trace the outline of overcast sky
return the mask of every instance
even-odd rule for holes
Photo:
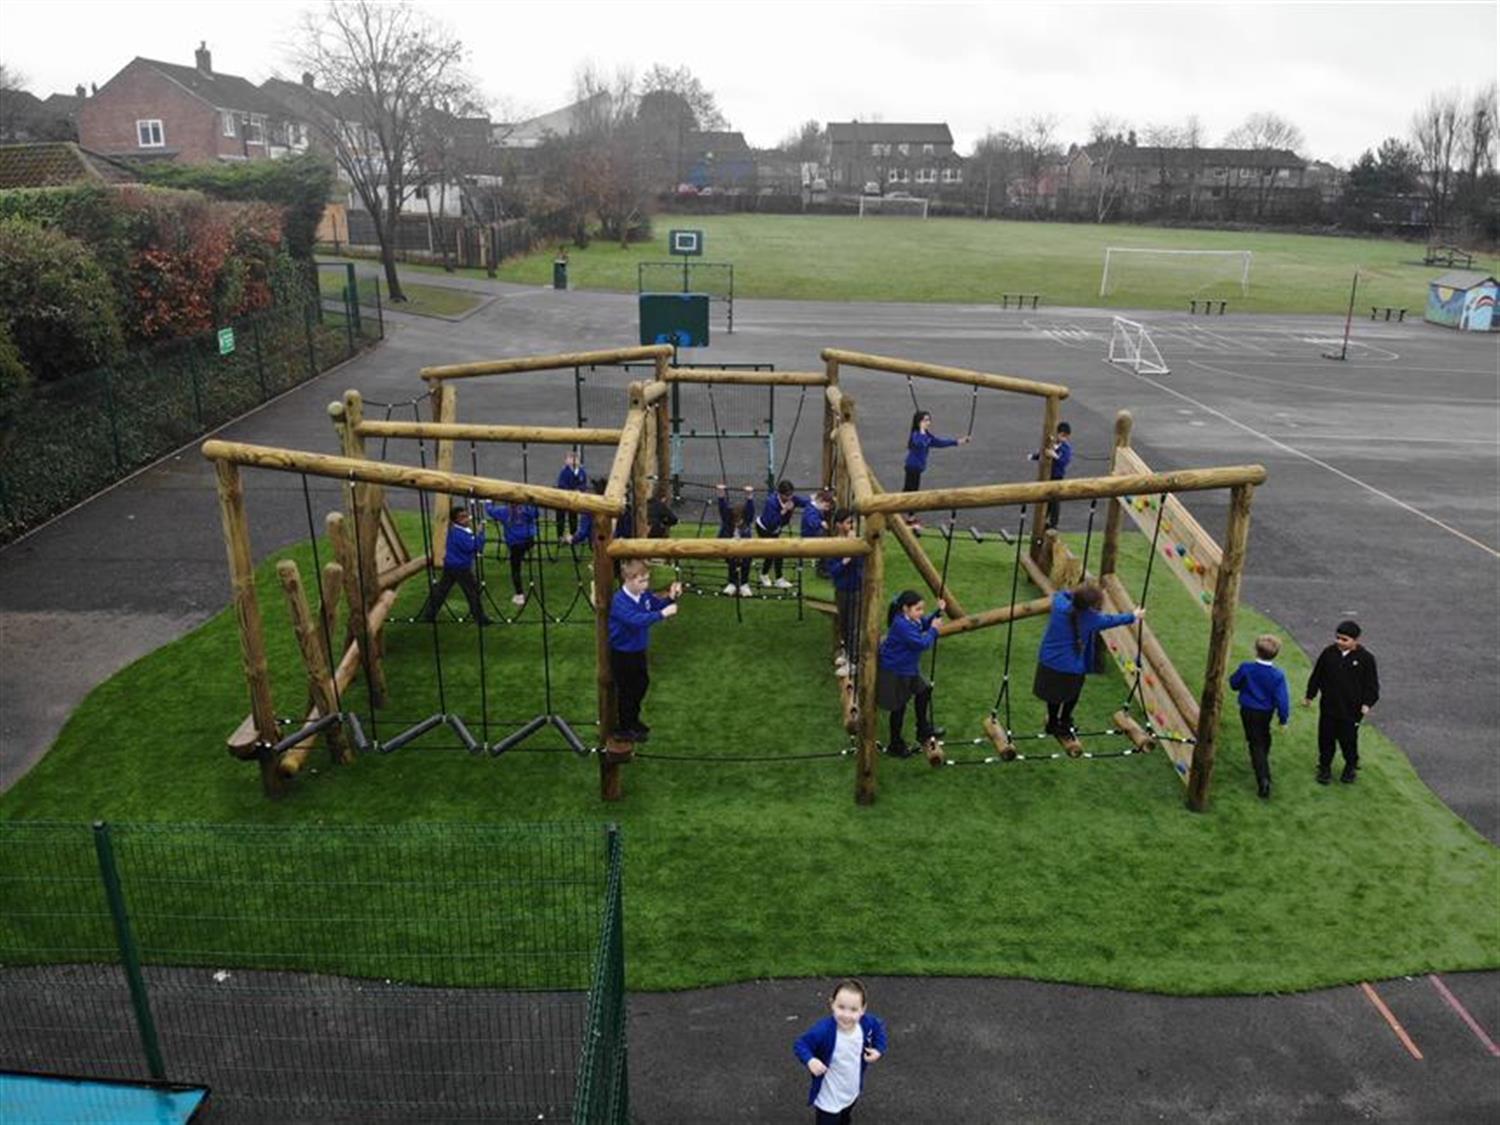
[[[984,133],[1041,112],[1056,116],[1060,141],[1084,140],[1091,118],[1104,111],[1137,127],[1199,115],[1211,145],[1252,111],[1272,110],[1300,127],[1308,141],[1303,154],[1346,164],[1388,135],[1405,135],[1413,111],[1433,90],[1475,89],[1497,75],[1496,0],[1332,3],[839,3],[799,0],[586,3],[426,0],[418,5],[456,32],[469,47],[469,64],[498,118],[545,112],[568,102],[578,64],[589,61],[604,70],[687,65],[713,93],[728,120],[756,147],[773,145],[806,120],[947,121],[963,153]],[[260,81],[274,73],[295,76],[289,56],[303,0],[217,3],[200,0],[0,0],[0,61],[24,75],[33,93],[71,92],[76,84],[103,83],[135,55],[190,65],[199,39],[208,41],[215,69]]]

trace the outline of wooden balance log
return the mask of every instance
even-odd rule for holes
[[[1084,752],[1084,748],[1081,742],[1072,734],[1059,733],[1054,736],[1059,744],[1070,758],[1080,758]]]
[[[1004,761],[1012,761],[1018,757],[1018,750],[1010,738],[1008,732],[1001,728],[995,716],[990,715],[984,717],[982,725],[984,732],[993,745],[999,758]]]
[[[1146,730],[1126,711],[1118,710],[1112,717],[1114,727],[1126,736],[1132,744],[1136,752],[1145,753],[1157,748],[1157,739]]]
[[[620,738],[614,734],[610,734],[605,740],[605,753],[607,761],[614,764],[622,764],[632,762],[635,757],[635,743]]]

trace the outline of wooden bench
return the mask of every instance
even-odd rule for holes
[[[1373,305],[1371,315],[1371,321],[1379,319],[1389,322],[1393,317],[1393,313],[1397,322],[1403,322],[1407,310],[1403,307],[1383,306]],[[1377,315],[1383,312],[1383,317]]]
[[[1016,310],[1026,308],[1026,304],[1029,300],[1031,310],[1037,309],[1040,294],[1008,293],[1002,293],[1002,309],[1010,308],[1010,303],[1014,298]]]
[[[1203,305],[1203,314],[1213,314],[1215,305],[1217,305],[1217,315],[1224,315],[1227,305],[1227,300],[1215,299],[1190,299],[1190,313],[1195,315],[1198,311],[1198,305]]]
[[[1445,245],[1428,246],[1424,261],[1424,265],[1442,265],[1452,268],[1461,266],[1468,269],[1473,267],[1474,255],[1457,247]]]

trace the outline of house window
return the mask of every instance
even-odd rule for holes
[[[909,144],[905,143],[899,143],[897,147],[899,155],[905,156],[909,154]]]
[[[892,183],[892,184],[900,182],[900,174],[899,170],[893,168],[888,171],[888,183]]]
[[[265,120],[263,116],[253,115],[245,120],[245,142],[251,144],[264,144],[264,130]]]
[[[232,138],[237,136],[235,120],[233,113],[228,111],[221,112],[223,136]]]
[[[920,183],[937,183],[937,170],[933,168],[920,168],[916,170],[915,182]]]
[[[164,131],[161,119],[146,119],[136,121],[139,147],[164,147]]]
[[[922,147],[922,151],[924,155],[933,155],[935,151],[934,145],[930,143],[924,143]]]

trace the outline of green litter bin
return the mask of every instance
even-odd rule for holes
[[[567,279],[568,261],[566,257],[559,257],[554,259],[553,266],[553,289],[558,290],[567,290]]]

